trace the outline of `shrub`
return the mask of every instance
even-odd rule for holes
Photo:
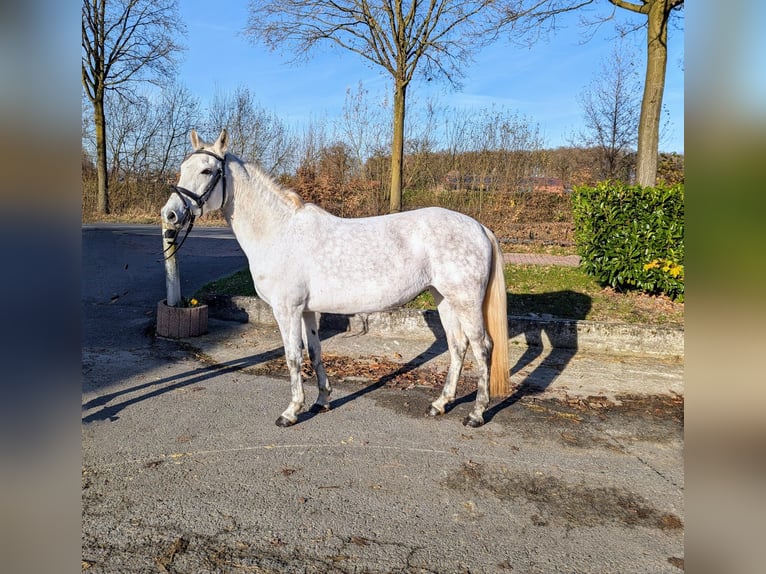
[[[605,181],[594,188],[583,187],[575,189],[572,200],[575,226],[575,239],[584,270],[601,282],[619,290],[634,288],[650,293],[664,293],[677,300],[683,300],[684,286],[684,184],[646,188]]]

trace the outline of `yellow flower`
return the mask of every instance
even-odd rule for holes
[[[678,278],[683,272],[683,267],[682,265],[678,265],[677,264],[671,266],[668,271],[673,278]]]
[[[190,305],[190,306],[195,307],[199,304],[198,300],[197,300],[194,298],[193,298],[189,301]]]
[[[660,261],[655,259],[651,262],[646,264],[643,266],[644,270],[645,271],[649,271],[647,270],[659,268],[660,264],[659,265]]]
[[[677,278],[683,274],[684,270],[684,266],[673,262],[673,261],[661,259],[656,259],[648,263],[643,265],[644,272],[653,269],[661,269],[662,272],[670,274],[673,278]]]

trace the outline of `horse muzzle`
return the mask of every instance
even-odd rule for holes
[[[161,215],[163,222],[166,226],[176,228],[174,229],[179,229],[185,226],[191,215],[190,210],[186,207],[173,208],[165,206],[162,210]]]

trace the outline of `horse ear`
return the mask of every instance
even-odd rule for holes
[[[221,155],[224,155],[226,151],[228,143],[228,134],[226,128],[223,128],[217,140],[214,145],[218,150]]]
[[[192,129],[190,133],[190,139],[193,149],[196,150],[200,149],[202,147],[202,143],[195,129]]]

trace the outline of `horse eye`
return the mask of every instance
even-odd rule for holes
[[[212,170],[208,168],[202,170],[201,174],[206,175],[210,175],[212,172]]]

